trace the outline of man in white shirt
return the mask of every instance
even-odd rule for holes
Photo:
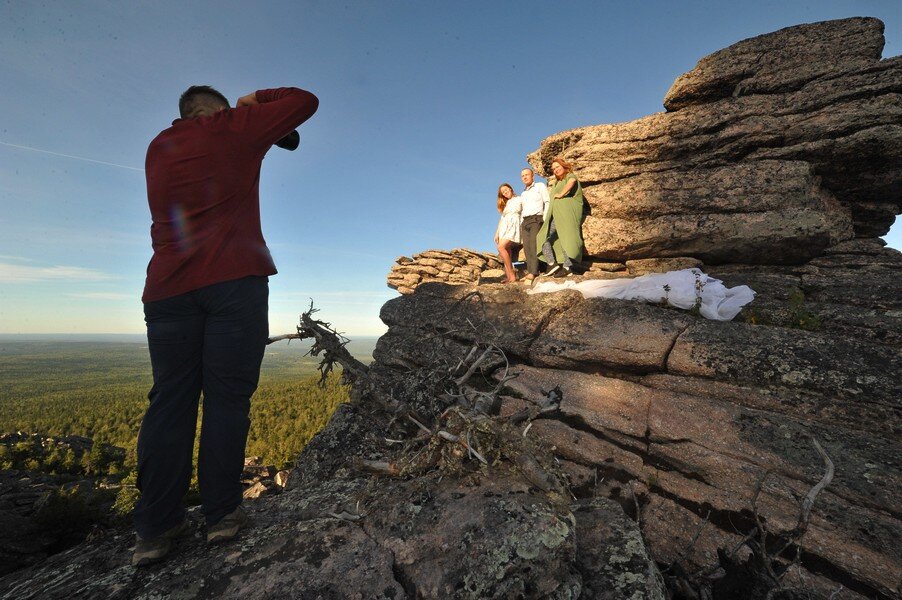
[[[537,255],[536,241],[537,235],[543,224],[543,218],[550,204],[550,200],[546,184],[534,180],[534,172],[528,168],[524,168],[519,176],[526,187],[520,196],[522,203],[521,239],[526,259],[528,274],[524,277],[524,281],[531,282],[539,273],[539,265]]]

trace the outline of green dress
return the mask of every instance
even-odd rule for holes
[[[540,260],[545,260],[541,250],[548,238],[548,231],[551,220],[555,222],[557,238],[552,245],[557,263],[565,263],[564,253],[573,261],[577,262],[582,260],[583,250],[583,241],[581,229],[583,215],[584,199],[581,185],[572,173],[568,173],[562,180],[555,183],[549,192],[551,202],[542,227],[537,235],[537,246]],[[561,198],[555,198],[564,188],[570,179],[576,180],[576,184],[570,191],[568,195]]]

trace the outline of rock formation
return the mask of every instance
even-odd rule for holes
[[[666,112],[625,124],[581,128],[549,137],[529,159],[541,173],[558,153],[572,160],[593,210],[584,227],[590,261],[584,277],[622,277],[699,265],[729,285],[749,284],[759,295],[734,322],[714,322],[662,305],[584,298],[574,291],[528,295],[523,287],[485,283],[494,257],[462,250],[430,251],[396,261],[388,283],[403,293],[381,309],[388,331],[379,341],[371,367],[360,365],[302,317],[305,329],[355,383],[352,398],[302,452],[283,493],[247,503],[255,524],[234,544],[204,548],[198,516],[170,562],[136,572],[127,565],[131,534],[121,530],[0,579],[2,597],[219,598],[665,598],[664,582],[677,597],[693,597],[689,586],[702,584],[712,598],[890,598],[900,596],[900,400],[902,393],[902,255],[879,241],[900,209],[902,150],[902,59],[881,59],[883,25],[875,19],[848,19],[797,27],[747,40],[709,56],[676,82],[665,100]]]
[[[584,226],[587,253],[610,260],[691,255],[708,263],[800,264],[821,254],[828,247],[852,238],[871,238],[885,234],[902,208],[902,56],[881,60],[883,25],[878,19],[858,18],[793,27],[740,42],[702,59],[694,69],[678,78],[665,97],[666,111],[628,123],[585,127],[556,134],[544,140],[528,160],[540,173],[550,173],[550,162],[557,154],[573,161],[592,211]]]
[[[455,249],[450,251],[431,250],[416,254],[412,258],[404,256],[397,258],[388,276],[388,285],[402,293],[411,293],[419,284],[433,281],[439,281],[454,284],[466,284],[478,282],[485,271],[499,269],[503,265],[497,256],[465,249]]]
[[[553,156],[571,160],[592,210],[583,227],[590,269],[581,278],[613,278],[699,265],[729,285],[749,284],[759,295],[735,323],[712,323],[662,307],[581,298],[573,292],[530,298],[520,290],[479,287],[479,308],[467,312],[455,307],[474,290],[429,286],[386,305],[381,316],[390,327],[376,351],[377,364],[421,369],[429,335],[453,338],[450,356],[492,336],[522,373],[509,383],[508,412],[556,385],[564,392],[560,411],[535,422],[531,431],[555,448],[576,488],[629,502],[638,494],[643,534],[659,563],[678,561],[697,569],[717,562],[717,549],[734,547],[754,524],[755,509],[773,531],[791,531],[799,515],[798,499],[817,482],[825,467],[810,439],[818,439],[836,461],[836,477],[814,509],[810,528],[798,544],[800,581],[825,593],[842,585],[849,596],[899,595],[900,504],[896,497],[899,484],[902,317],[902,256],[881,240],[902,207],[902,57],[881,60],[883,24],[865,17],[794,27],[741,42],[701,60],[694,70],[678,78],[664,100],[667,111],[625,124],[585,127],[552,135],[528,158],[539,173],[548,174]]]
[[[630,505],[637,496],[643,534],[655,559],[701,568],[717,563],[717,548],[733,548],[754,524],[755,509],[773,533],[792,531],[799,516],[799,501],[821,478],[825,467],[811,440],[818,440],[835,462],[836,477],[814,506],[809,530],[798,545],[801,561],[794,576],[824,594],[843,585],[848,597],[898,594],[900,564],[896,547],[902,533],[898,495],[902,449],[899,444],[902,359],[902,255],[889,250],[875,256],[833,254],[834,264],[776,269],[765,273],[744,267],[712,272],[729,283],[747,283],[760,292],[747,323],[711,322],[674,309],[615,300],[587,299],[572,291],[530,296],[513,286],[481,286],[478,301],[464,299],[475,290],[430,284],[385,305],[381,316],[390,327],[374,354],[379,365],[408,370],[423,368],[436,337],[447,338],[443,350],[451,363],[462,358],[473,344],[491,342],[501,347],[519,376],[508,382],[503,412],[512,413],[543,397],[543,391],[559,386],[563,396],[559,409],[534,422],[530,432],[552,447],[566,469],[576,497],[606,496]],[[802,303],[789,299],[801,288],[810,291]],[[849,267],[857,261],[863,278],[856,282]],[[805,318],[819,324],[810,331],[798,328]],[[886,294],[875,293],[867,281],[878,281]]]

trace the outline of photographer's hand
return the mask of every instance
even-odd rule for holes
[[[246,106],[259,104],[259,103],[256,97],[256,92],[254,92],[238,99],[236,103],[236,107]]]

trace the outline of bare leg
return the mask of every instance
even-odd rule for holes
[[[513,269],[510,250],[512,243],[512,241],[501,239],[497,247],[499,251],[499,254],[503,261],[505,274],[508,282],[516,281],[516,276]]]

